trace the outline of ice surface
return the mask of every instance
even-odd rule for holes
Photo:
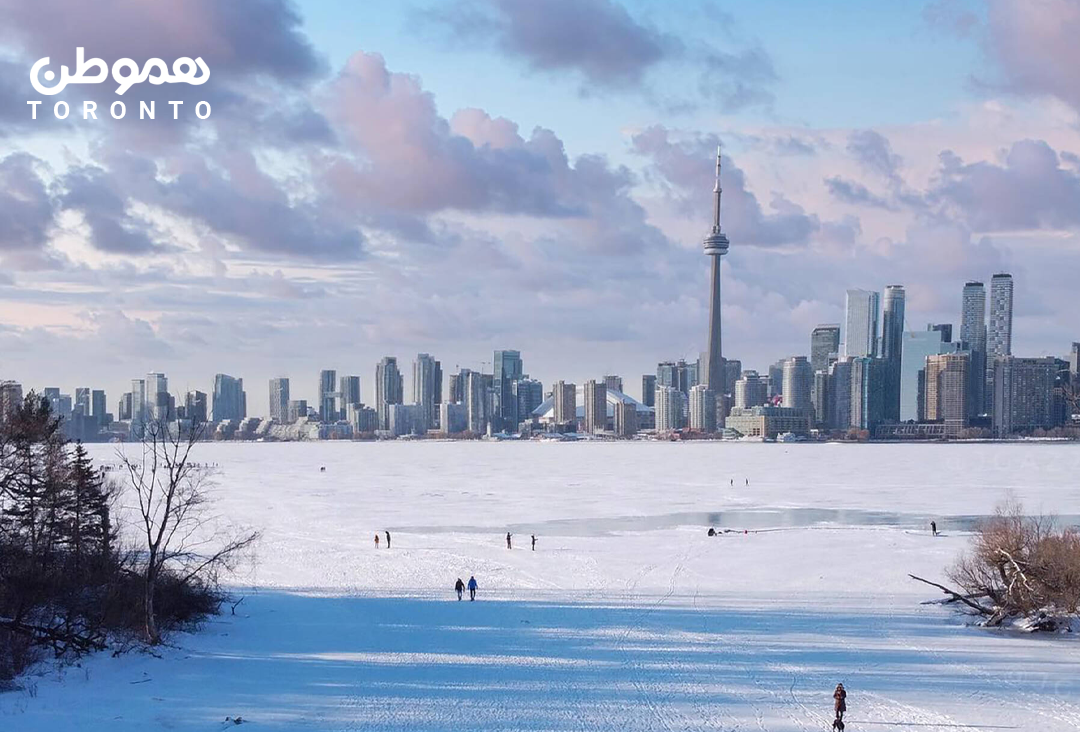
[[[45,669],[20,691],[0,695],[0,728],[18,730],[223,729],[225,716],[243,716],[257,729],[388,730],[512,729],[547,730],[826,730],[831,716],[831,688],[841,680],[849,690],[849,729],[1080,730],[1080,645],[1069,637],[1043,638],[968,628],[954,612],[920,602],[935,597],[932,589],[907,580],[908,572],[936,579],[966,543],[967,517],[987,514],[1010,491],[1032,510],[1080,516],[1080,447],[1069,445],[868,445],[533,443],[327,443],[319,444],[212,444],[199,447],[198,460],[220,464],[219,512],[265,533],[254,565],[232,580],[244,603],[195,634],[182,635],[157,658],[141,654],[89,658],[80,668]],[[481,587],[478,603],[456,602],[452,582],[474,573]],[[390,529],[394,548],[375,550],[374,533]],[[923,522],[934,516],[946,536],[931,539]],[[706,537],[709,524],[751,530]],[[110,461],[114,447],[93,446],[98,459]],[[514,550],[504,548],[507,528],[515,533]],[[528,534],[538,536],[537,552],[529,551]]]

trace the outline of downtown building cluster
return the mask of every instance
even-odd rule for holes
[[[398,358],[386,355],[375,366],[372,404],[362,402],[361,377],[326,369],[319,373],[314,401],[294,397],[289,377],[270,379],[268,415],[249,417],[243,379],[217,373],[211,391],[171,395],[164,372],[134,379],[111,414],[104,391],[78,387],[72,396],[50,386],[39,393],[64,420],[64,428],[71,439],[90,440],[142,438],[149,424],[167,424],[180,431],[198,424],[209,438],[283,440],[393,438],[428,436],[603,436],[629,439],[643,432],[663,437],[909,439],[1016,436],[1080,432],[1080,343],[1073,343],[1068,357],[1017,357],[1012,352],[1014,290],[1011,274],[993,275],[988,296],[983,282],[971,281],[962,286],[959,330],[950,323],[928,325],[925,330],[906,330],[906,292],[902,285],[887,286],[883,293],[853,288],[846,293],[844,324],[819,325],[810,334],[809,353],[780,360],[764,371],[743,370],[741,361],[722,356],[721,260],[731,245],[721,226],[721,154],[717,150],[712,226],[702,241],[711,267],[707,348],[696,361],[666,360],[641,379],[640,400],[627,395],[619,375],[606,375],[579,385],[558,379],[549,389],[526,373],[519,350],[495,350],[490,371],[459,368],[445,378],[441,362],[423,352],[412,363],[411,395],[407,399]],[[22,385],[0,380],[0,420],[22,399]]]

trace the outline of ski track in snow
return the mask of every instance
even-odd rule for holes
[[[1004,729],[1075,732],[1080,725],[1080,643],[1070,638],[1039,638],[968,628],[949,608],[919,605],[934,596],[905,574],[939,577],[969,538],[955,527],[935,541],[909,526],[844,525],[847,508],[918,515],[987,514],[1008,488],[1039,510],[1080,516],[1080,451],[1072,447],[683,445],[398,445],[207,445],[202,459],[222,465],[220,513],[265,532],[255,567],[232,580],[246,599],[235,616],[216,617],[197,633],[177,636],[158,658],[136,653],[88,657],[79,668],[43,667],[17,691],[0,694],[0,730],[231,730],[224,717],[241,715],[257,729],[398,732],[417,730],[511,730],[797,732],[831,729],[833,686],[842,680],[849,691],[848,729],[992,732]],[[705,537],[711,516],[774,507],[777,525]],[[834,524],[786,525],[788,508],[825,508],[839,516]],[[481,586],[477,603],[455,601],[452,581],[474,573]],[[387,527],[394,533],[394,549],[374,549],[373,534]],[[616,516],[645,517],[631,531],[609,524]],[[700,522],[671,526],[673,515],[701,516]],[[515,550],[505,550],[506,526],[516,527]],[[751,486],[729,486],[728,476],[750,476]],[[112,446],[92,446],[97,455],[111,458]],[[538,531],[537,552],[529,551],[528,533]],[[609,522],[590,534],[589,519]]]

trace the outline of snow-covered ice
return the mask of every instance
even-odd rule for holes
[[[1039,637],[965,627],[961,616],[937,605],[923,605],[936,591],[907,579],[908,572],[935,579],[966,545],[966,528],[1011,492],[1031,510],[1080,518],[1080,446],[1055,444],[888,445],[401,443],[200,445],[198,460],[220,464],[218,512],[264,532],[254,564],[232,581],[242,604],[153,656],[99,654],[76,667],[43,669],[18,691],[0,695],[0,728],[15,730],[217,730],[238,715],[260,730],[826,730],[831,719],[831,689],[841,680],[849,690],[849,729],[1080,730],[1080,645],[1073,637]],[[457,602],[451,586],[472,574],[480,584],[478,603]],[[391,530],[394,547],[374,549],[374,534]],[[706,536],[708,525],[749,530]],[[94,446],[95,457],[112,461],[112,446]],[[935,518],[946,536],[929,537],[928,519]],[[505,549],[506,530],[514,532],[514,550]],[[529,551],[530,533],[538,534],[537,552]]]

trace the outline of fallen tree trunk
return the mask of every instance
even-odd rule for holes
[[[993,610],[985,607],[969,599],[965,596],[952,590],[945,586],[911,574],[908,575],[912,579],[929,585],[939,589],[954,600],[962,603],[975,610],[981,614],[992,618],[997,614]]]
[[[66,632],[62,630],[23,622],[8,618],[0,618],[0,628],[29,637],[39,642],[45,641],[51,644],[58,657],[70,648],[74,648],[81,653],[97,650],[105,650],[105,643],[101,639],[71,631]]]

